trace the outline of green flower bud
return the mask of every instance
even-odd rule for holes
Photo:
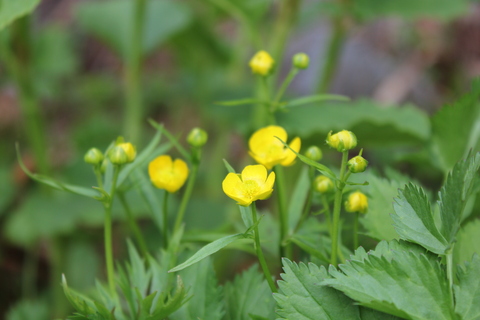
[[[323,156],[322,152],[320,148],[316,146],[311,146],[306,150],[305,155],[305,156],[314,161],[319,161],[321,160]]]
[[[122,146],[118,145],[111,149],[109,153],[109,159],[112,164],[117,165],[121,165],[125,164],[129,162],[129,158],[127,154],[127,153]]]
[[[360,173],[365,171],[368,164],[368,161],[364,158],[361,156],[359,155],[352,158],[348,161],[347,166],[350,172],[355,173]]]
[[[100,169],[100,173],[103,174],[106,172],[108,164],[108,159],[106,158],[105,157],[101,164]]]
[[[187,137],[187,141],[191,146],[196,147],[202,147],[206,143],[208,139],[208,135],[205,131],[197,127],[192,129]]]
[[[119,147],[123,149],[127,156],[127,163],[133,162],[135,160],[136,156],[136,149],[131,143],[127,142],[128,143],[121,143],[117,144],[117,147]]]
[[[350,131],[344,130],[343,130],[333,135],[331,130],[327,137],[326,142],[329,146],[335,149],[340,152],[344,152],[349,150],[355,148],[357,144],[357,139],[354,133]]]
[[[309,64],[309,57],[307,54],[303,53],[298,53],[294,55],[292,59],[293,66],[299,69],[304,69],[308,68]]]
[[[361,192],[357,191],[350,194],[346,202],[345,203],[345,208],[347,212],[353,212],[366,213],[368,209],[368,200],[366,196],[366,195]]]
[[[96,148],[90,148],[92,149],[88,150],[84,157],[84,161],[89,164],[94,165],[98,165],[103,161],[104,157],[103,153],[98,149]]]
[[[314,190],[315,190],[320,193],[326,193],[331,191],[334,189],[334,185],[331,179],[325,176],[321,175],[320,175],[315,178],[315,179],[313,183]]]
[[[273,70],[275,63],[275,62],[268,52],[262,50],[258,52],[257,52],[250,61],[249,65],[251,68],[253,73],[258,75],[265,76],[269,75],[272,70]]]

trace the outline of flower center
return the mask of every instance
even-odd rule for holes
[[[253,180],[246,180],[244,181],[243,182],[243,193],[247,198],[251,199],[257,196],[260,188],[257,182]]]

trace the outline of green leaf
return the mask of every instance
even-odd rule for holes
[[[179,271],[196,263],[218,251],[233,242],[237,240],[246,238],[246,235],[243,233],[227,236],[217,240],[205,246],[198,251],[191,257],[183,263],[175,267],[167,272],[174,272]]]
[[[250,315],[263,317],[270,319],[274,319],[275,303],[269,287],[265,279],[263,274],[259,272],[257,265],[254,265],[240,275],[237,275],[233,281],[225,284],[224,288],[224,292],[226,307],[226,320],[251,320]]]
[[[180,274],[184,282],[188,284],[188,291],[192,296],[190,300],[178,310],[170,316],[171,319],[186,320],[208,319],[211,320],[221,320],[224,314],[223,294],[222,289],[218,284],[217,278],[213,266],[211,259],[207,258],[202,261],[187,269],[181,271]]]
[[[307,265],[303,263],[297,264],[285,258],[282,259],[284,272],[281,276],[283,280],[278,281],[279,289],[279,293],[273,295],[278,305],[277,314],[283,319],[294,320],[352,319],[350,320],[360,319],[359,308],[354,304],[352,300],[339,291],[327,286],[319,285],[323,280],[330,278],[324,267],[319,267],[312,263]]]
[[[223,101],[215,102],[215,104],[223,106],[237,106],[241,105],[260,104],[268,104],[268,102],[262,100],[251,98],[244,98],[246,99],[231,100],[227,101]]]
[[[457,274],[459,282],[454,287],[456,305],[455,306],[455,312],[459,315],[462,320],[476,320],[480,319],[480,276],[480,259],[479,255],[475,254],[470,262],[466,262],[464,267],[459,267],[457,270]]]
[[[453,169],[448,175],[445,185],[441,189],[439,199],[440,215],[442,223],[441,226],[441,232],[448,242],[451,244],[455,241],[455,237],[458,231],[463,215],[463,211],[467,201],[470,196],[475,180],[478,179],[477,173],[480,166],[480,154],[468,156],[466,160],[458,162]]]
[[[365,255],[360,260],[353,257],[343,265],[339,265],[341,272],[331,266],[329,272],[333,279],[326,279],[321,284],[328,285],[341,291],[361,305],[383,312],[404,318],[420,320],[439,319],[451,320],[456,318],[453,309],[453,302],[444,269],[437,260],[428,255],[420,254],[405,247],[408,251],[402,250],[397,241],[388,243],[384,242],[380,251],[388,253],[384,254],[375,253],[377,249]],[[393,249],[389,248],[391,243],[395,243]]]
[[[301,169],[299,176],[298,174],[297,182],[293,190],[292,195],[289,201],[288,213],[288,217],[289,233],[293,233],[297,226],[303,212],[306,200],[311,187],[311,183],[309,175],[309,168],[305,166]]]
[[[303,137],[316,136],[320,135],[326,137],[329,130],[338,131],[346,129],[353,131],[361,142],[363,147],[410,145],[414,144],[421,145],[430,138],[430,121],[428,115],[418,108],[411,105],[386,107],[370,100],[363,99],[345,103],[339,103],[323,102],[318,105],[307,106],[295,109],[295,111],[279,115],[278,122],[288,131]]]
[[[439,254],[444,254],[449,247],[449,244],[436,227],[429,201],[422,189],[410,183],[408,183],[403,190],[399,190],[399,197],[395,199],[394,208],[395,213],[392,215],[395,229],[401,238],[421,245],[432,252]]]
[[[480,243],[479,239],[480,231],[480,220],[476,219],[468,223],[458,232],[457,237],[457,241],[454,248],[453,252],[454,260],[454,264],[462,264],[467,261],[471,259],[474,253],[480,254]]]
[[[317,102],[330,101],[347,101],[351,100],[348,97],[339,95],[329,94],[319,94],[317,95],[313,95],[299,98],[288,101],[283,107],[287,108],[291,108],[313,103]]]
[[[46,320],[51,319],[49,314],[48,303],[47,301],[37,300],[33,300],[30,299],[26,300],[21,300],[10,307],[6,315],[5,320],[29,320],[33,319],[38,320]]]
[[[133,17],[135,2],[127,0],[109,0],[105,1],[84,1],[79,4],[76,11],[76,17],[82,27],[102,40],[111,47],[114,51],[125,59],[130,55],[131,40],[134,21]],[[146,2],[146,6],[142,42],[142,51],[145,56],[150,53],[167,40],[187,27],[191,20],[191,13],[188,7],[182,3],[176,1],[160,0],[151,0]]]
[[[451,105],[446,105],[437,112],[432,118],[432,127],[431,148],[433,155],[434,163],[446,172],[452,169],[458,160],[466,157],[469,151],[475,152],[480,151],[480,105],[478,102],[480,95],[480,80],[477,80],[472,83],[471,91],[457,100]]]
[[[463,15],[467,13],[469,8],[470,2],[467,0],[458,0],[454,1],[446,0],[424,0],[420,1],[412,0],[403,0],[399,1],[393,0],[382,1],[370,0],[359,0],[352,3],[352,9],[357,16],[363,20],[370,20],[388,17],[397,17],[409,20],[414,20],[424,18],[429,18],[445,20],[449,20]]]
[[[38,5],[40,2],[40,0],[17,0],[13,1],[7,0],[0,2],[0,31],[17,19],[32,12]]]
[[[399,237],[393,226],[393,220],[391,216],[393,212],[393,200],[398,194],[398,190],[401,186],[400,182],[393,180],[389,180],[381,178],[371,173],[367,178],[369,182],[368,192],[369,196],[368,213],[360,216],[360,222],[366,230],[367,235],[378,240],[391,240]]]

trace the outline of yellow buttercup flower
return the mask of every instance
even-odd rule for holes
[[[253,202],[257,200],[263,200],[269,197],[273,191],[273,187],[275,179],[275,173],[271,172],[267,178],[267,169],[262,165],[251,165],[244,168],[241,174],[229,173],[223,181],[222,186],[223,190],[227,196],[237,201],[238,204],[244,206],[248,206]]]
[[[296,154],[284,146],[276,137],[286,142],[287,140],[287,133],[281,126],[268,126],[258,130],[252,135],[249,141],[249,153],[255,161],[263,165],[268,169],[272,169],[272,167],[278,164],[285,166],[292,165],[296,157]],[[298,153],[301,146],[301,139],[297,137],[292,140],[289,146]]]
[[[275,62],[268,52],[262,50],[262,51],[257,52],[250,61],[249,65],[251,68],[253,73],[256,74],[264,76],[268,75],[273,68]]]
[[[346,202],[345,203],[345,208],[347,212],[353,212],[366,213],[368,209],[368,200],[366,196],[366,195],[361,192],[357,191],[350,194]]]
[[[173,162],[172,159],[169,155],[161,155],[149,163],[148,171],[149,173],[150,179],[154,186],[158,188],[167,190],[168,192],[173,193],[180,189],[184,184],[187,179],[189,171],[188,167],[184,160],[179,159],[175,159]]]

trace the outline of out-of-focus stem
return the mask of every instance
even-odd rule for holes
[[[134,235],[140,248],[143,257],[147,257],[148,251],[145,241],[140,228],[135,219],[128,203],[124,194],[120,192],[118,193],[119,199],[125,211],[127,219],[128,224]]]
[[[279,2],[280,7],[274,29],[273,37],[271,46],[272,50],[272,55],[275,60],[280,64],[283,58],[285,48],[288,37],[291,31],[297,15],[298,9],[300,4],[300,0],[285,0]]]
[[[185,212],[192,193],[196,178],[198,171],[198,163],[194,163],[193,165],[192,172],[188,180],[186,189],[184,194],[178,211],[177,216],[174,227],[174,233],[176,233],[182,224]]]
[[[165,249],[168,248],[168,202],[169,192],[166,190],[164,190],[163,207],[163,233],[162,231],[163,237],[163,245]]]
[[[141,140],[141,126],[143,114],[143,108],[140,85],[140,71],[142,63],[143,45],[143,34],[146,6],[146,0],[134,0],[133,21],[133,28],[131,34],[131,38],[130,45],[126,54],[125,78],[126,106],[124,117],[125,125],[125,133],[131,143],[139,143]]]
[[[340,233],[340,223],[339,225],[340,218],[341,204],[344,186],[345,186],[345,172],[348,159],[348,151],[344,151],[342,157],[341,167],[340,174],[340,178],[337,183],[337,187],[335,195],[333,214],[332,236],[331,238],[332,242],[331,257],[331,264],[335,266],[337,264],[338,246]]]

